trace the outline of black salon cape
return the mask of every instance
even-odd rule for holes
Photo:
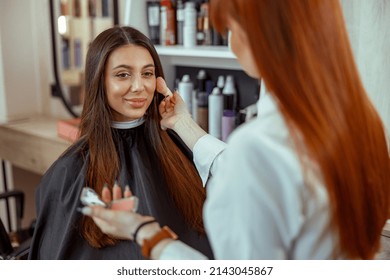
[[[79,199],[82,188],[86,185],[85,173],[88,163],[74,147],[58,159],[44,175],[36,191],[37,221],[30,251],[29,259],[116,259],[120,260],[143,259],[138,245],[131,241],[121,241],[115,245],[99,249],[92,248],[83,238],[80,233],[80,219],[82,214],[75,209],[82,206]],[[132,193],[139,198],[138,213],[153,216],[162,225],[167,225],[177,233],[180,240],[211,258],[213,258],[207,236],[199,234],[187,226],[182,215],[171,199],[164,182],[161,168],[158,160],[145,133],[145,123],[137,127],[129,129],[112,129],[120,160],[121,166],[120,174],[117,179],[120,185],[129,184]],[[178,139],[169,134],[181,149],[185,149]]]

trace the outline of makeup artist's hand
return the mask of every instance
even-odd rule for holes
[[[137,213],[128,211],[116,210],[109,209],[99,206],[94,206],[90,207],[85,207],[81,210],[83,214],[91,217],[99,228],[106,234],[122,239],[133,240],[133,235],[137,227],[142,223],[149,220],[151,220],[154,218],[147,216],[143,216]],[[142,240],[151,236],[160,229],[159,224],[157,223],[152,223],[143,227],[141,231],[137,235],[137,240],[139,244]]]
[[[159,77],[157,79],[157,91],[162,94],[166,97],[159,105],[159,112],[162,118],[161,123],[161,128],[165,130],[167,128],[175,130],[175,127],[177,123],[184,119],[191,119],[191,115],[188,111],[187,107],[185,103],[181,97],[177,92],[172,93],[170,89],[167,86],[163,78]]]
[[[118,238],[131,240],[133,239],[133,235],[137,227],[142,223],[146,221],[153,220],[153,218],[148,216],[143,216],[133,211],[129,211],[127,206],[123,205],[125,203],[129,204],[133,203],[129,200],[132,196],[130,189],[126,187],[123,195],[120,187],[116,184],[115,184],[112,190],[112,194],[108,187],[104,187],[102,191],[102,198],[106,203],[110,203],[111,207],[110,208],[106,208],[99,206],[84,207],[81,211],[83,214],[91,217],[99,228],[105,233]],[[161,228],[157,222],[146,225],[142,229],[137,235],[137,241],[140,242],[145,238],[147,238],[151,236]]]
[[[138,200],[139,199],[134,196],[133,197],[129,187],[130,186],[126,186],[122,197],[122,191],[120,187],[117,183],[115,183],[112,189],[112,194],[108,187],[104,185],[101,196],[103,201],[110,206],[111,209],[116,210],[132,211],[136,212],[138,205]]]

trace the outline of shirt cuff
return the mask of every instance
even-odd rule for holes
[[[217,158],[222,152],[226,147],[226,143],[208,134],[206,134],[199,139],[195,144],[193,150],[193,158],[195,165],[202,180],[203,186],[206,186],[207,181],[210,176],[213,172],[212,168],[214,163]]]

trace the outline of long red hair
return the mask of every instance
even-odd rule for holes
[[[302,139],[305,147],[305,151],[318,166],[329,195],[332,208],[332,224],[339,237],[339,253],[348,258],[372,259],[380,246],[380,234],[389,215],[390,191],[390,161],[384,126],[366,93],[356,67],[348,38],[341,8],[338,0],[231,0],[227,1],[211,0],[211,18],[218,31],[225,32],[229,19],[237,21],[246,32],[257,68],[271,94],[275,97],[279,107],[288,125],[297,147]],[[303,149],[297,148],[298,152],[302,155]]]

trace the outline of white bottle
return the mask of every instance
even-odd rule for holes
[[[223,75],[219,75],[218,78],[217,83],[217,87],[220,89],[221,93],[223,89],[225,84],[225,77]]]
[[[177,0],[176,3],[176,15],[177,33],[177,45],[183,45],[183,33],[185,16],[184,13],[184,5],[183,0]]]
[[[229,74],[226,78],[226,81],[222,92],[224,97],[224,110],[230,110],[235,111],[237,102],[236,99],[236,90],[234,80],[234,76],[230,75]]]
[[[219,139],[222,139],[222,128],[223,106],[223,97],[219,88],[220,87],[214,87],[213,91],[212,92],[209,96],[209,111],[208,109],[209,117],[209,134]]]
[[[183,38],[183,43],[184,47],[192,47],[196,46],[197,21],[197,13],[196,9],[195,4],[194,2],[187,2],[185,4],[184,13],[184,17]]]
[[[226,141],[231,132],[235,129],[236,107],[237,102],[236,101],[236,90],[234,82],[234,78],[232,75],[228,75],[226,79],[225,85],[222,92],[224,100],[224,107],[222,121],[222,141]]]
[[[178,91],[180,95],[186,104],[189,112],[192,113],[192,103],[194,86],[188,74],[184,75],[183,75],[182,79],[178,84]]]

